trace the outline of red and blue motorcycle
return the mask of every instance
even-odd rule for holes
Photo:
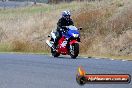
[[[64,55],[69,55],[72,57],[70,58],[75,58],[77,57],[79,53],[79,49],[80,35],[79,30],[83,29],[81,28],[77,28],[74,26],[65,26],[67,30],[65,31],[64,29],[62,32],[62,37],[59,39],[58,44],[56,47],[57,48],[54,48],[54,44],[56,37],[56,33],[52,31],[49,37],[51,38],[48,40],[46,40],[46,42],[48,45],[49,47],[50,45],[52,56],[57,57],[61,54]]]

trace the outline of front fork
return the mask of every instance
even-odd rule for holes
[[[74,45],[72,44],[78,43],[77,40],[73,40],[69,42],[69,50],[71,54],[74,54]]]
[[[73,56],[74,52],[74,46],[70,45],[70,52]]]

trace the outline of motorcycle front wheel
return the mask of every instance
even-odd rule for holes
[[[78,57],[79,51],[79,44],[77,43],[73,44],[72,44],[70,48],[70,54],[71,58],[76,59],[77,55]]]

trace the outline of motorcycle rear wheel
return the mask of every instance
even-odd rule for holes
[[[60,56],[60,53],[59,53],[55,51],[51,48],[51,50],[52,56],[56,57]]]

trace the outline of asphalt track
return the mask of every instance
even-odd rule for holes
[[[87,58],[83,58],[79,57],[76,59],[72,59],[68,56],[62,56],[58,58],[54,58],[51,56],[43,55],[23,54],[0,54],[0,88],[132,88],[132,83],[128,84],[87,84],[83,86],[78,85],[76,82],[76,74],[78,66],[82,65],[87,72],[88,73],[93,73],[102,74],[100,73],[107,74],[111,73],[116,74],[128,74],[132,75],[132,61],[127,61],[113,60],[105,59]]]
[[[13,1],[8,1],[4,2],[0,1],[0,8],[15,8],[22,7],[29,6],[33,5],[33,2],[29,2],[25,1],[26,2]]]

